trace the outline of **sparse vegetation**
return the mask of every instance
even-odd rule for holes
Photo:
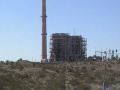
[[[111,68],[113,66],[110,64],[108,64],[108,67]]]
[[[31,63],[27,61],[24,61],[20,59],[16,62],[9,62],[11,61],[1,62],[0,65],[0,90],[99,90],[99,89],[102,85],[102,81],[103,83],[104,79],[115,87],[119,90],[120,82],[120,67],[119,67],[117,62],[119,62],[120,61],[102,62],[98,61],[82,62],[77,62],[58,64],[49,64]],[[105,78],[105,70],[104,65],[108,66],[107,67],[106,72],[107,76]]]

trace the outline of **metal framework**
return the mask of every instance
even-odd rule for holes
[[[56,34],[52,34],[50,42],[50,62],[61,61],[75,61],[84,60],[87,55],[86,53],[87,49],[87,40],[81,36],[71,36],[67,33],[54,33]]]
[[[101,60],[106,59],[106,60],[113,59],[119,59],[119,57],[120,53],[117,53],[117,50],[111,50],[113,51],[109,50],[109,52],[105,51],[104,52],[100,51],[95,51],[95,57],[99,56],[96,54],[99,53],[100,53]]]

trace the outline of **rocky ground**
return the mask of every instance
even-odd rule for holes
[[[61,63],[51,63],[53,64],[45,63],[34,63],[26,61],[22,61],[12,62],[9,61],[5,62],[0,62],[0,90],[100,90],[104,81],[105,81],[111,85],[114,89],[115,90],[120,90],[120,61],[111,61],[107,62],[103,61],[85,61],[79,62]],[[106,65],[106,69],[105,71],[105,67]],[[105,75],[106,72],[106,77]]]

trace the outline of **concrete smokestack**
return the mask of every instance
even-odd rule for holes
[[[47,18],[46,13],[46,0],[42,0],[42,62],[47,62],[47,44],[46,35],[47,37],[46,28],[46,16]]]

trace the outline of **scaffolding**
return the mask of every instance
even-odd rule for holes
[[[69,57],[71,58],[68,60],[72,61],[79,60],[77,61],[81,60],[85,60],[85,58],[87,55],[86,50],[87,52],[87,46],[86,48],[87,44],[87,40],[81,36],[71,36],[71,44],[70,51],[71,49],[70,53],[71,52]]]
[[[81,36],[71,36],[67,33],[54,33],[56,34],[52,34],[50,41],[50,62],[59,61],[71,61],[84,60],[87,55],[86,53],[87,49],[86,50],[87,46],[86,48],[87,44],[87,40]]]

